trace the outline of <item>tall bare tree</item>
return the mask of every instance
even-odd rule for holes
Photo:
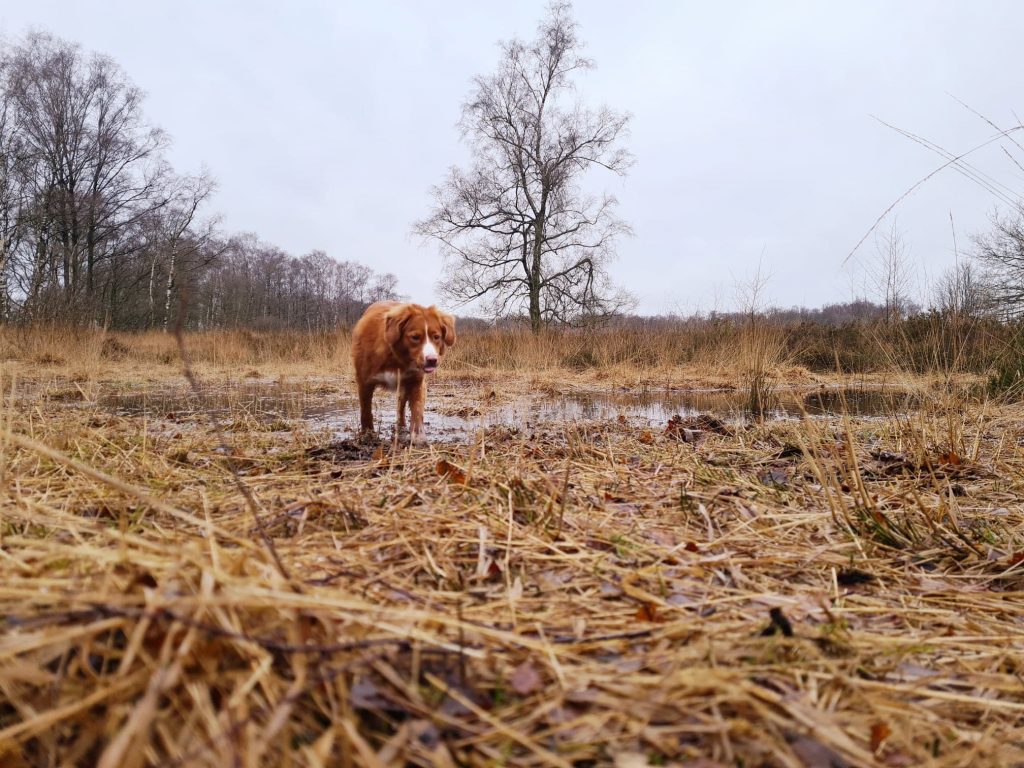
[[[935,309],[947,317],[976,319],[985,314],[991,307],[991,300],[988,294],[988,288],[973,261],[961,261],[948,269],[941,276],[933,288],[932,304]]]
[[[629,296],[611,286],[606,267],[614,256],[616,239],[629,229],[615,214],[616,200],[610,195],[591,196],[584,190],[588,170],[603,169],[622,176],[633,160],[620,144],[627,131],[629,117],[605,107],[590,110],[575,98],[574,78],[594,65],[581,54],[583,46],[568,2],[555,2],[538,28],[537,38],[528,44],[518,39],[503,43],[501,61],[495,74],[476,77],[471,97],[463,106],[460,128],[473,153],[470,168],[453,168],[444,182],[433,190],[434,205],[428,217],[415,225],[417,233],[440,243],[447,267],[441,287],[445,295],[458,303],[481,299],[495,317],[528,316],[533,332],[552,322],[573,323],[607,317],[629,304]]]
[[[25,175],[25,151],[23,139],[16,128],[11,100],[5,89],[0,89],[0,322],[7,321],[10,312],[9,299],[10,294],[9,279],[13,256],[18,248],[24,231],[23,219],[26,202]],[[3,79],[5,64],[0,60],[0,83]]]
[[[975,254],[985,273],[984,280],[995,308],[1003,315],[1016,318],[1024,316],[1024,204],[1009,212],[997,212],[992,215],[990,231],[975,236]]]
[[[141,111],[142,94],[108,57],[84,54],[77,46],[42,33],[34,33],[4,53],[2,89],[21,142],[26,181],[33,204],[20,217],[33,242],[21,266],[30,310],[47,294],[60,296],[59,307],[65,320],[72,313],[89,315],[97,311],[97,274],[102,262],[119,257],[119,249],[130,241],[125,232],[151,210],[164,204],[161,194],[166,167],[159,158],[166,139],[160,131],[145,125]]]
[[[877,300],[885,307],[885,322],[893,323],[902,318],[910,307],[910,292],[913,280],[913,271],[906,242],[894,220],[889,230],[876,238],[876,260],[868,266],[868,277]]]
[[[177,175],[163,156],[166,136],[143,119],[142,94],[113,61],[42,32],[14,41],[0,41],[0,322],[102,323],[113,328],[168,328],[181,307],[188,326],[244,325],[325,331],[356,319],[370,300],[395,297],[396,279],[353,262],[340,262],[319,251],[297,258],[251,237],[222,238],[215,229],[215,219],[204,212],[214,184],[207,175]]]

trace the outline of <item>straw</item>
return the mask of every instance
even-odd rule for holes
[[[100,379],[94,385],[97,408],[32,395],[53,379],[29,381],[6,404],[0,573],[0,763],[19,765],[519,765],[766,765],[1011,765],[1024,763],[1024,514],[1024,420],[1019,405],[928,400],[919,411],[878,418],[842,417],[733,425],[720,433],[619,420],[496,426],[424,449],[360,447],[289,416],[290,432],[245,427],[287,415],[255,413],[246,399],[227,400],[216,430],[172,375],[149,386],[180,393],[178,408],[119,414],[103,411],[104,396],[125,385]],[[431,387],[429,408],[451,394],[487,414],[490,389],[448,377]],[[313,409],[339,396],[310,386],[305,396]]]

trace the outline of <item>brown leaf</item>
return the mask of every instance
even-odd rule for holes
[[[884,722],[879,721],[872,724],[870,735],[870,745],[872,752],[877,752],[880,748],[882,744],[891,734],[891,728]]]
[[[828,746],[812,737],[799,735],[790,742],[790,747],[794,753],[807,768],[849,768],[850,764],[840,755]]]
[[[950,452],[943,453],[938,456],[940,463],[952,466],[960,466],[962,462],[961,458],[954,451],[948,451]]]
[[[527,696],[539,689],[543,683],[540,675],[530,660],[526,660],[514,669],[510,682],[512,687],[515,692],[522,696]]]
[[[644,444],[650,444],[654,443],[654,437],[653,432],[649,429],[643,429],[639,434],[638,441]]]
[[[758,479],[764,485],[778,489],[786,489],[789,485],[789,476],[785,469],[773,467],[760,475]]]
[[[692,541],[688,541],[685,546],[684,549],[689,552],[694,552],[694,553],[699,551],[698,545]]]
[[[657,613],[657,607],[654,603],[646,602],[641,604],[636,613],[636,619],[640,621],[651,622],[657,622],[661,621]]]
[[[466,484],[466,476],[463,470],[454,464],[444,459],[440,459],[437,463],[435,467],[437,474],[445,478],[454,484]]]

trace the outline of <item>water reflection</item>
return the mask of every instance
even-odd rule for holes
[[[428,398],[426,424],[436,434],[460,434],[483,426],[506,425],[524,428],[547,422],[583,422],[624,418],[636,424],[661,425],[674,415],[687,416],[710,414],[726,420],[743,420],[745,411],[745,394],[738,391],[678,391],[654,390],[622,392],[575,392],[551,396],[539,393],[503,403],[479,402],[460,393],[457,383],[451,387],[437,386]],[[157,390],[111,395],[100,401],[102,406],[123,415],[165,419],[184,424],[202,421],[202,410],[220,419],[237,420],[241,415],[288,428],[288,421],[302,420],[311,428],[326,428],[338,434],[352,433],[357,421],[357,402],[351,393],[339,387],[302,384],[244,383],[205,392],[202,399],[181,390]],[[889,416],[914,409],[918,405],[912,395],[895,389],[821,389],[779,392],[768,417],[778,419],[827,416],[845,412],[858,417]],[[375,400],[375,419],[382,430],[389,430],[394,422],[393,399],[380,392]]]

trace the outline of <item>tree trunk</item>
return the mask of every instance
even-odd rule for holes
[[[166,291],[164,329],[165,334],[168,331],[171,312],[172,295],[174,291],[175,283],[176,246],[171,246],[171,255],[168,272],[168,277]]]
[[[539,334],[542,328],[542,320],[540,300],[542,253],[543,220],[538,220],[535,224],[535,235],[533,245],[532,261],[529,278],[529,309],[531,330],[534,335]]]
[[[155,251],[151,263],[148,288],[149,308],[148,328],[152,328],[156,326],[155,311],[155,272],[157,257]]]

